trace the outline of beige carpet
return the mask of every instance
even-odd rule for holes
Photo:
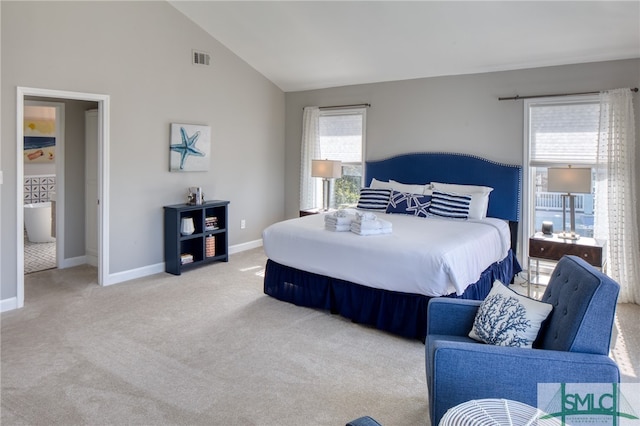
[[[344,425],[347,421],[366,414],[374,417],[385,425],[429,425],[423,345],[356,324],[327,313],[280,302],[262,294],[262,275],[266,259],[260,248],[230,256],[230,261],[192,270],[179,277],[164,274],[103,288],[95,284],[96,269],[86,267],[38,272],[25,277],[25,308],[2,314],[1,333],[2,425]],[[622,329],[614,353],[623,371],[625,381],[638,381],[640,331],[638,321],[640,305],[621,305],[618,324]]]
[[[266,260],[260,248],[232,256],[230,261],[192,270],[178,277],[164,274],[104,288],[95,285],[95,270],[87,267],[47,271],[27,275],[25,282],[25,308],[2,314],[2,425],[122,425],[126,424],[147,425],[176,424],[189,425],[344,425],[347,421],[368,413],[387,425],[428,425],[423,345],[351,323],[337,316],[281,302],[262,294],[262,273]]]

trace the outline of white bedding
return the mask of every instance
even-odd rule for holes
[[[371,287],[430,296],[442,296],[454,293],[461,295],[469,285],[475,283],[486,268],[507,256],[510,245],[510,232],[506,221],[493,218],[463,221],[431,217],[423,218],[400,214],[375,213],[377,216],[392,223],[393,233],[363,237],[350,232],[334,232],[324,229],[324,214],[310,215],[273,224],[263,231],[263,243],[267,257],[280,264],[302,270],[332,277]]]

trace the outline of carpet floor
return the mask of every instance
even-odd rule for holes
[[[387,425],[428,425],[423,345],[355,324],[334,315],[278,301],[262,293],[262,275],[266,259],[261,248],[231,256],[230,262],[195,269],[178,276],[162,274],[108,287],[97,286],[95,268],[82,267],[33,273],[25,277],[25,308],[2,314],[1,354],[2,370],[2,425],[164,425],[341,425],[367,413]]]
[[[229,262],[194,269],[179,276],[160,274],[108,287],[96,285],[96,269],[86,266],[33,273],[25,277],[25,308],[1,314],[1,425],[344,425],[347,421],[368,414],[385,425],[429,425],[424,365],[424,345],[356,324],[329,313],[283,303],[263,294],[262,283],[266,259],[261,248],[232,255]],[[640,332],[638,321],[640,305],[619,305],[618,340],[614,356],[621,366],[624,381],[638,381]]]

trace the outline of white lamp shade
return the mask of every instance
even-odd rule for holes
[[[312,160],[312,177],[333,178],[339,178],[342,176],[341,161],[329,160]]]
[[[548,168],[548,192],[575,193],[591,193],[591,183],[592,181],[590,168],[575,168],[570,167],[566,168]]]

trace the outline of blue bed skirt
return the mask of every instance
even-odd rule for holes
[[[264,279],[264,292],[272,297],[301,306],[323,309],[350,319],[354,322],[369,325],[407,338],[424,340],[426,333],[427,304],[431,297],[426,296],[378,289],[365,286],[284,266],[268,259]],[[511,250],[506,258],[492,265],[483,272],[479,280],[467,288],[463,295],[459,296],[453,294],[445,297],[483,300],[491,289],[493,282],[497,279],[504,283],[509,283],[522,268]]]

